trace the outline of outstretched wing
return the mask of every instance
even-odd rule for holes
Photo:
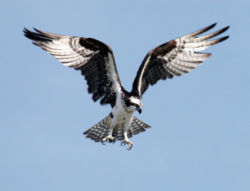
[[[96,101],[101,98],[101,104],[111,104],[112,108],[115,104],[117,92],[118,94],[121,90],[121,86],[114,59],[113,53],[111,48],[105,44],[97,40],[90,38],[67,36],[60,35],[44,32],[40,30],[34,29],[36,31],[33,32],[24,28],[24,35],[29,39],[33,40],[33,43],[48,52],[56,58],[64,65],[81,71],[87,81],[88,85],[88,92],[93,94],[93,100]]]
[[[136,95],[140,97],[147,89],[149,85],[154,85],[158,80],[162,79],[173,78],[173,76],[180,76],[194,69],[198,66],[202,64],[203,61],[211,55],[210,53],[205,53],[199,52],[204,50],[210,46],[223,41],[227,39],[230,36],[225,36],[220,38],[208,41],[207,40],[216,36],[226,31],[230,27],[228,26],[212,33],[199,37],[197,36],[213,28],[216,24],[216,23],[197,31],[185,36],[172,40],[157,47],[153,49],[147,54],[142,63],[137,73],[137,75],[134,81],[133,86],[132,92]]]

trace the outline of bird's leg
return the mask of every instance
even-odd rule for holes
[[[112,136],[113,132],[113,130],[115,126],[117,119],[115,118],[114,117],[109,128],[109,131],[108,136],[104,137],[101,142],[104,143],[107,141],[111,142],[109,143],[113,142],[114,144],[115,140],[115,137]]]
[[[127,144],[129,146],[128,149],[128,150],[132,149],[133,145],[133,142],[128,139],[127,135],[127,131],[124,131],[124,138],[122,142],[121,143],[122,147],[123,146]]]
[[[114,143],[115,141],[115,137],[112,136],[114,127],[111,127],[111,129],[109,129],[109,133],[108,136],[107,136],[102,139],[102,143],[104,143],[108,141],[109,141],[109,143],[113,142]]]

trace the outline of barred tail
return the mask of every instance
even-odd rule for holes
[[[109,114],[108,116],[83,133],[85,136],[86,134],[86,138],[89,138],[96,142],[100,142],[102,139],[102,138],[107,136],[109,132],[109,128],[108,128],[111,122],[111,118]]]
[[[133,115],[132,123],[131,121],[131,126],[128,132],[129,138],[130,136],[130,132],[131,134],[131,138],[133,134],[134,135],[135,135],[145,131],[146,129],[151,127],[151,126],[143,122],[134,116]]]
[[[96,142],[101,142],[103,138],[109,135],[111,121],[112,119],[110,115],[108,115],[108,116],[82,134],[86,135],[86,138],[89,138]],[[146,128],[150,128],[151,127],[147,124],[141,121],[137,118],[134,115],[127,133],[128,137],[129,138],[135,135],[145,131]],[[123,140],[124,138],[124,125],[118,125],[120,126],[115,126],[113,132],[113,136],[116,138],[114,139]]]
[[[143,122],[134,116],[133,116],[130,127],[128,130],[128,138],[130,138],[134,135],[138,134],[145,131],[146,129],[151,127],[151,126]],[[124,130],[123,126],[119,127],[114,128],[113,136],[119,140],[123,140],[124,138],[123,132]]]

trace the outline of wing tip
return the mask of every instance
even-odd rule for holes
[[[210,30],[216,26],[217,24],[217,22],[214,23],[206,27],[192,33],[188,35],[185,36],[189,37],[196,37],[196,36],[206,32]],[[218,31],[217,30],[217,34],[216,35],[220,34],[226,31],[231,27],[229,25],[225,27]]]
[[[220,30],[219,30],[217,35],[218,35],[225,32],[226,31],[231,27],[229,25],[225,27]]]
[[[52,40],[52,38],[43,34],[42,31],[39,30],[35,28],[32,29],[35,31],[32,31],[28,29],[25,27],[24,26],[23,32],[25,37],[36,42],[42,41],[43,42],[47,42]]]
[[[229,38],[229,35],[222,37],[218,39],[217,39],[216,43],[222,42]]]
[[[33,32],[25,27],[24,26],[23,32],[25,37],[30,38],[28,39],[35,40],[36,39],[35,36],[37,36],[33,33],[35,32]]]
[[[209,30],[213,28],[217,25],[217,22],[216,22],[212,24],[207,27],[203,28]],[[229,25],[225,27],[220,30],[221,32],[221,33],[228,30],[230,27],[230,25]]]
[[[189,37],[196,37],[196,36],[206,32],[213,28],[217,25],[217,22],[214,23],[206,27],[202,28],[201,29],[191,33],[183,37],[191,38]]]
[[[229,29],[230,27],[230,25],[227,26],[223,28],[224,30],[225,31]]]
[[[200,30],[201,33],[200,34],[205,32],[213,28],[217,25],[217,22],[214,22],[214,23]]]
[[[208,28],[214,28],[217,24],[217,22],[214,22],[214,23],[207,27]]]
[[[25,27],[23,29],[24,36],[28,38],[29,38],[29,37],[32,32]]]

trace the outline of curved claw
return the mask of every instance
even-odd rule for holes
[[[127,143],[124,141],[122,141],[121,144],[121,146],[125,146]]]
[[[133,145],[129,145],[127,149],[128,151],[132,149]]]
[[[112,136],[108,139],[109,141],[109,143],[115,143],[116,142],[116,138]]]
[[[102,145],[106,145],[107,144],[107,140],[103,140],[103,138],[101,141]]]
[[[117,141],[115,139],[113,140],[109,140],[109,143],[113,143],[113,144]]]
[[[128,146],[127,150],[131,150],[133,146],[133,143],[129,140],[124,140],[121,142],[121,146],[123,146],[128,145]]]
[[[102,142],[103,145],[105,145],[109,142],[110,143],[114,143],[116,140],[116,138],[111,135],[107,135],[109,136],[102,138],[101,142]]]

